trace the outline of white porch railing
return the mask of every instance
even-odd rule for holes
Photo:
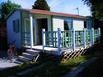
[[[58,27],[57,31],[45,31],[45,29],[42,30],[42,39],[43,49],[44,51],[44,47],[51,47],[58,48],[58,53],[60,53],[61,48],[69,48],[67,49],[72,48],[74,51],[76,48],[77,47],[81,47],[81,46],[85,48],[89,45],[90,46],[91,46],[95,44],[100,42],[100,28],[96,29],[92,28],[93,29],[85,29],[82,31],[77,31],[73,30],[69,31],[61,31]]]

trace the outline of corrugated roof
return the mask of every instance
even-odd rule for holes
[[[57,16],[70,17],[82,19],[86,19],[86,17],[84,16],[82,16],[74,14],[61,13],[57,12],[53,12],[44,10],[32,9],[20,9],[26,11],[27,11],[34,14],[42,14],[46,15]]]

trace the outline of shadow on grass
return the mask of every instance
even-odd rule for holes
[[[98,58],[95,62],[88,66],[85,70],[80,73],[77,77],[103,77],[103,43],[99,43],[101,44],[94,45],[86,54],[89,54],[93,57],[97,57]]]
[[[103,55],[103,43],[98,43],[100,44],[95,44],[95,45],[87,49],[87,52],[83,55],[88,55],[92,57],[102,57]]]

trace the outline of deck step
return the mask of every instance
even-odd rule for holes
[[[23,64],[24,62],[37,61],[39,54],[40,51],[39,50],[27,49],[26,50],[26,51],[21,54],[23,55],[19,56],[18,57],[15,62],[15,63],[19,64]]]
[[[31,54],[30,54],[26,52],[25,51],[22,55],[23,56],[31,59],[35,56]]]
[[[23,61],[17,60],[15,61],[14,62],[14,63],[21,64],[23,64]]]
[[[22,56],[19,56],[18,58],[19,60],[25,62],[33,60],[32,59]]]
[[[35,50],[27,49],[26,52],[33,55],[33,54],[37,54],[41,51]]]
[[[39,50],[27,49],[25,50],[28,51],[37,52],[41,52]]]

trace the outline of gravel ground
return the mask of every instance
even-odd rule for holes
[[[0,51],[0,70],[1,70],[12,67],[19,65],[15,63],[14,63],[9,60],[8,59],[7,52],[5,51]],[[15,59],[14,58],[14,60],[15,60]]]

